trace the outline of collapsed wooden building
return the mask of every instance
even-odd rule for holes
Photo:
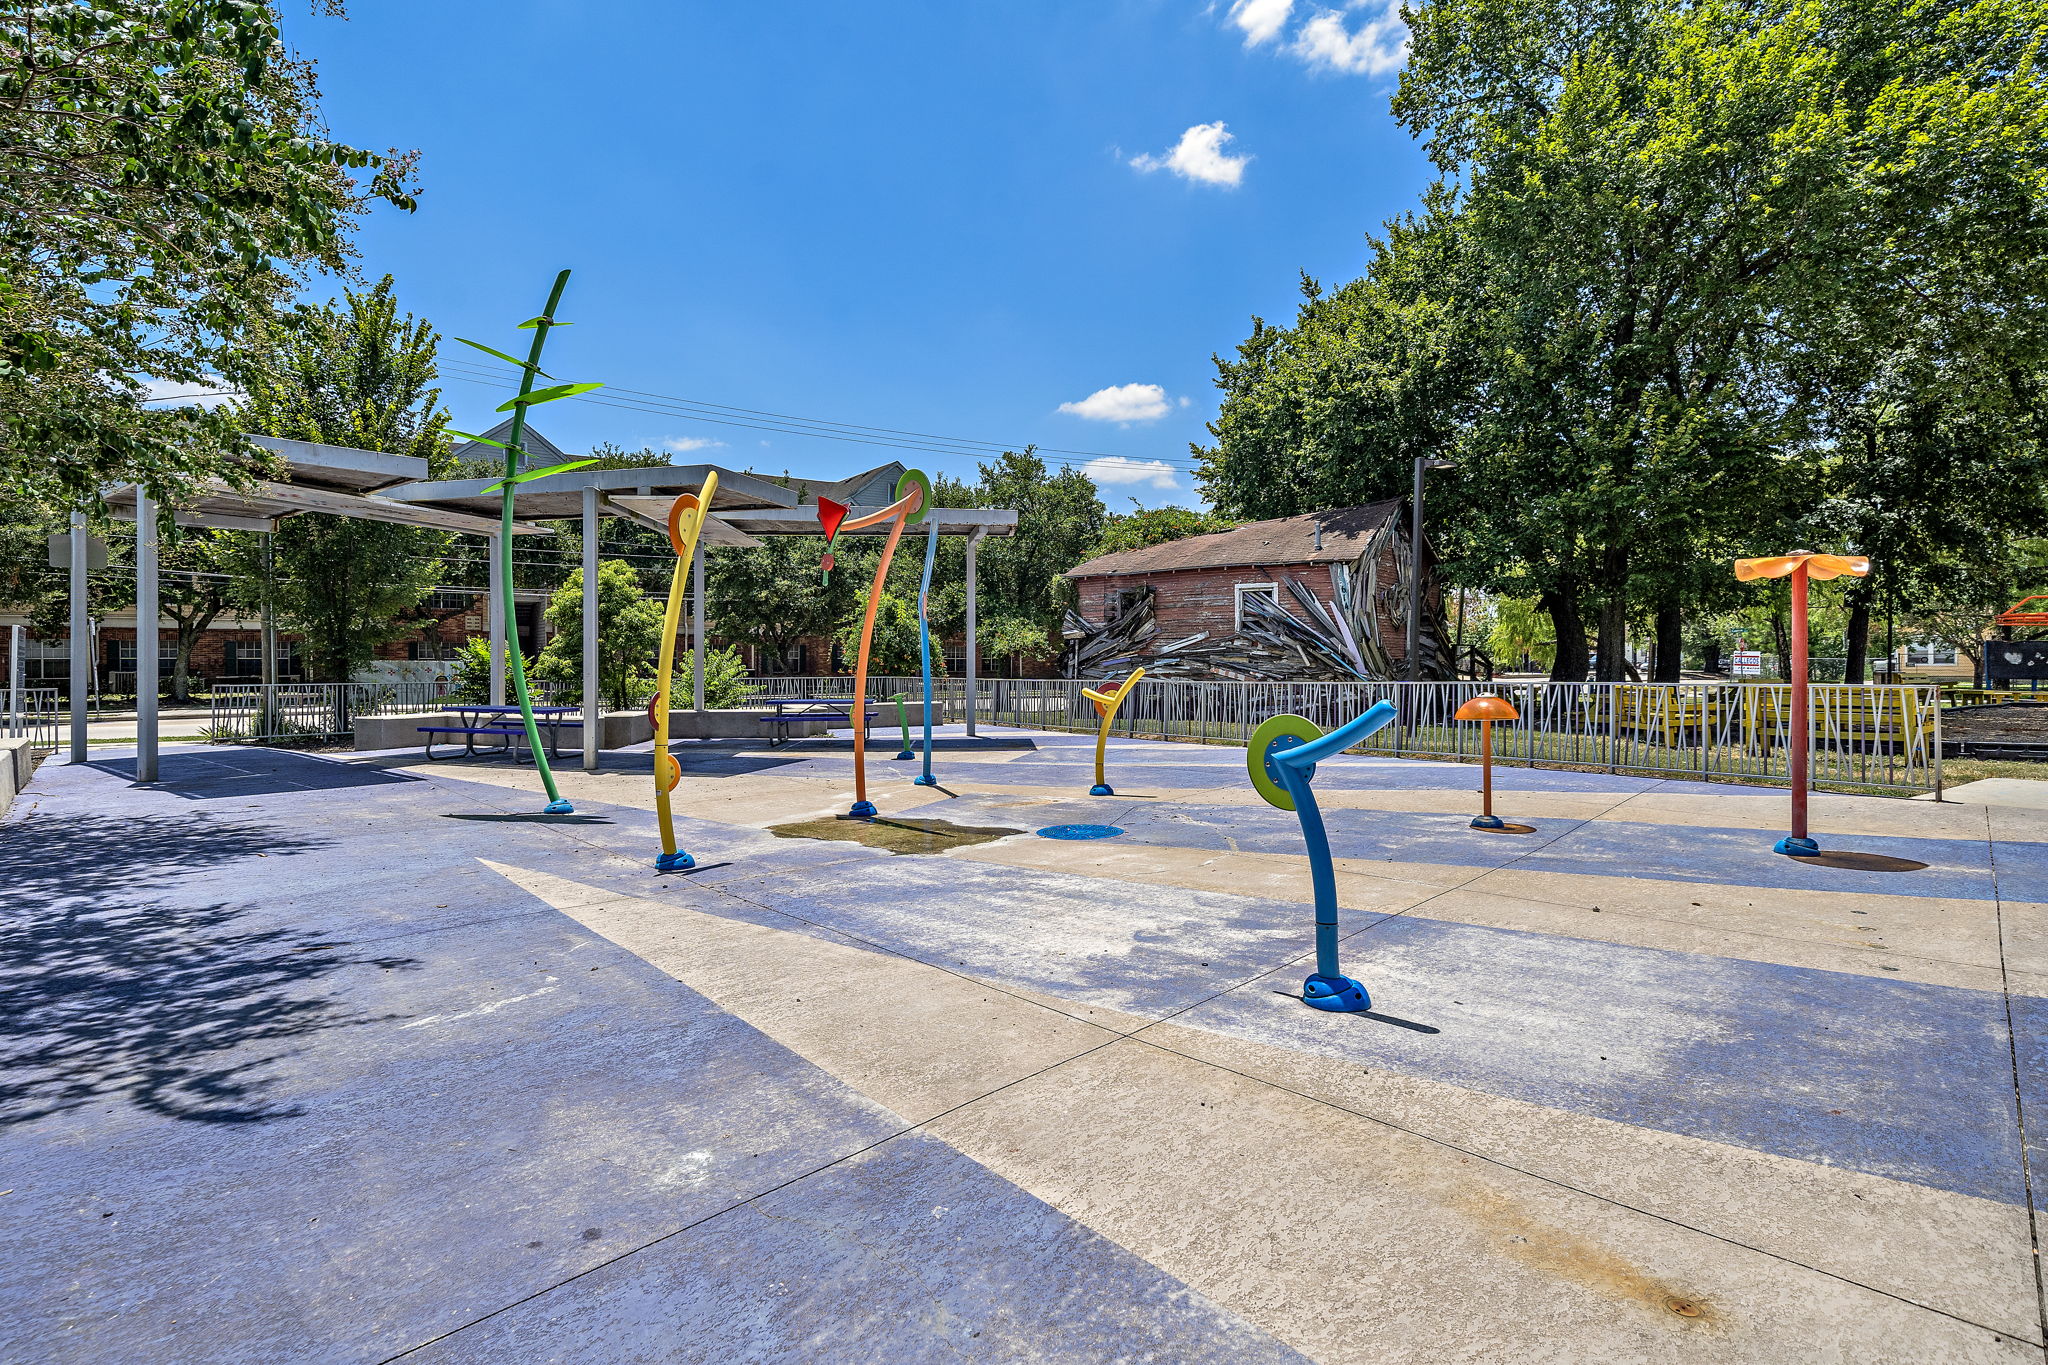
[[[1077,605],[1066,614],[1068,676],[1112,675],[1142,665],[1152,677],[1301,681],[1399,678],[1406,675],[1406,623],[1413,573],[1399,499],[1258,522],[1225,531],[1099,556],[1066,572],[1076,589]],[[1451,676],[1441,601],[1425,560],[1419,655],[1424,679]]]

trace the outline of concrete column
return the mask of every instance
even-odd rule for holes
[[[158,692],[161,645],[156,507],[146,491],[138,485],[136,507],[136,553],[135,576],[137,732],[136,783],[157,781],[159,752]]]
[[[693,657],[693,708],[699,712],[705,711],[706,587],[705,549],[700,541],[694,552],[693,563],[693,596],[694,600],[692,649]]]
[[[593,773],[598,770],[601,736],[601,702],[599,665],[599,565],[598,542],[600,524],[597,489],[586,486],[582,491],[582,680],[583,768]]]
[[[978,658],[977,611],[977,547],[985,532],[983,528],[977,527],[968,534],[965,545],[965,641],[966,733],[970,738],[976,735]]]
[[[505,705],[507,678],[506,622],[501,592],[498,585],[502,582],[503,566],[502,556],[506,553],[505,537],[490,534],[487,538],[489,543],[489,588],[487,592],[489,632],[489,645],[491,660],[489,676],[490,704],[496,706]]]
[[[25,680],[25,663],[23,657],[25,641],[25,627],[17,624],[10,627],[9,681],[10,699],[8,733],[10,737],[17,737],[22,733],[21,706]]]
[[[278,682],[277,632],[274,601],[275,579],[274,550],[274,531],[263,533],[261,567],[263,576],[261,602],[260,682],[266,687],[274,687]],[[266,696],[264,705],[268,707],[271,699]]]
[[[87,727],[92,664],[92,646],[88,602],[88,548],[86,522],[83,511],[71,512],[69,551],[69,612],[70,658],[69,664],[70,762],[83,765],[88,759]]]

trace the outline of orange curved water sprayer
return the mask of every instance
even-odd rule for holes
[[[910,477],[917,471],[907,471],[897,484],[898,498],[890,505],[864,516],[840,521],[838,532],[858,531],[890,520],[892,524],[870,588],[861,633],[849,719],[853,729],[856,799],[849,814],[870,817],[878,813],[866,796],[865,779],[866,729],[865,725],[866,689],[871,641],[880,597],[895,550],[908,523],[919,518],[927,508],[923,483]]]
[[[657,688],[650,706],[654,729],[654,777],[655,799],[663,852],[655,860],[658,871],[684,870],[695,865],[692,855],[677,848],[669,793],[680,783],[680,764],[668,750],[675,645],[690,572],[700,534],[718,487],[718,473],[710,470],[699,493],[682,493],[672,503],[668,518],[669,539],[677,557],[668,596],[658,660]]]

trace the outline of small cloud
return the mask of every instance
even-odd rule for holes
[[[1082,466],[1082,472],[1099,485],[1119,487],[1145,485],[1161,490],[1176,487],[1177,471],[1162,460],[1140,460],[1119,456],[1109,456],[1091,460]]]
[[[1122,423],[1155,421],[1169,410],[1166,392],[1160,385],[1131,383],[1101,389],[1079,401],[1059,404],[1058,412],[1093,421],[1110,421]]]
[[[201,383],[149,379],[142,382],[147,395],[142,401],[149,403],[164,403],[174,406],[189,406],[211,409],[233,401],[243,395],[226,388],[226,381],[210,376]]]
[[[1188,127],[1177,145],[1163,157],[1143,154],[1129,160],[1129,165],[1143,173],[1166,169],[1188,180],[1209,184],[1234,187],[1241,183],[1244,168],[1251,157],[1226,155],[1222,148],[1234,139],[1222,121]]]
[[[665,448],[678,453],[685,453],[696,450],[725,447],[725,442],[708,438],[696,437],[667,438],[664,442]]]
[[[1190,398],[1184,395],[1176,399],[1178,407],[1187,408],[1191,403]]]
[[[1355,31],[1348,27],[1344,16],[1335,10],[1321,10],[1301,27],[1292,45],[1292,52],[1313,69],[1323,69],[1345,74],[1381,75],[1398,69],[1406,60],[1409,33],[1393,0],[1353,0],[1347,10],[1376,9]]]
[[[1293,8],[1293,0],[1234,0],[1227,20],[1246,34],[1245,45],[1250,48],[1273,40],[1283,28]]]

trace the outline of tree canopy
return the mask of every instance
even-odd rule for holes
[[[283,47],[273,7],[250,0],[97,0],[92,4],[14,4],[0,9],[0,485],[13,499],[47,505],[90,501],[104,483],[140,480],[168,498],[195,475],[219,471],[236,440],[232,417],[216,407],[145,408],[152,379],[186,390],[215,390],[236,365],[236,350],[313,268],[342,269],[354,220],[376,200],[411,210],[410,156],[382,156],[331,139],[320,122],[312,67]]]
[[[1555,677],[1584,677],[1589,628],[1598,634],[1600,676],[1621,677],[1629,622],[1651,622],[1663,675],[1675,677],[1681,617],[1730,602],[1727,560],[1738,554],[1853,545],[1914,583],[1958,557],[1980,557],[2043,512],[2042,316],[2048,297],[2048,93],[2034,59],[2048,20],[2043,0],[1989,0],[1945,8],[1837,0],[1653,0],[1646,4],[1434,0],[1411,13],[1414,47],[1393,106],[1443,174],[1413,213],[1384,226],[1364,276],[1326,295],[1313,280],[1291,327],[1254,320],[1251,337],[1217,367],[1224,401],[1203,458],[1203,487],[1221,512],[1264,517],[1403,495],[1414,455],[1454,461],[1431,479],[1432,535],[1456,581],[1537,601],[1555,624]]]

